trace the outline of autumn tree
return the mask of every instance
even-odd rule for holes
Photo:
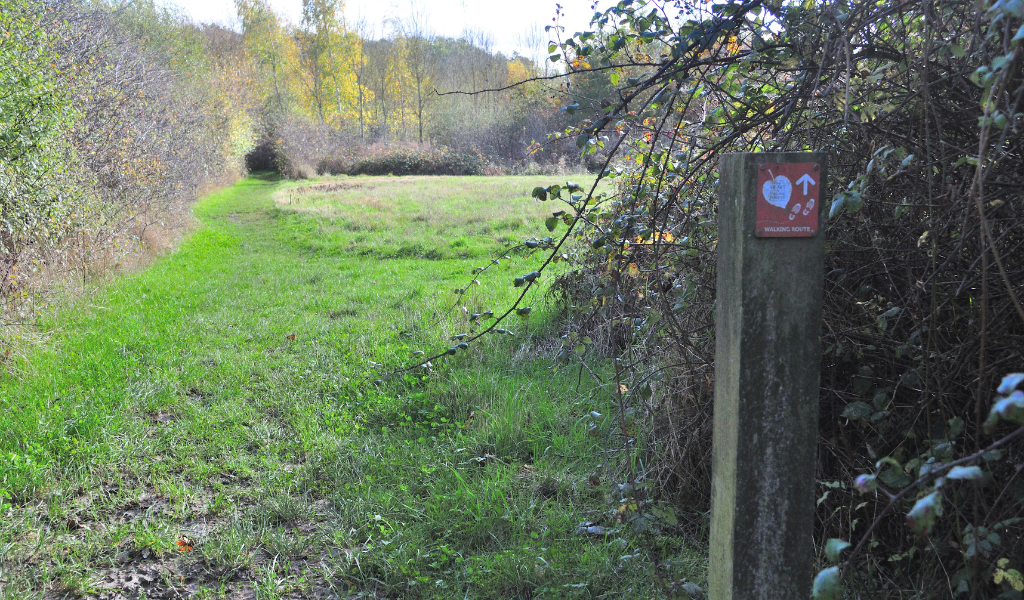
[[[299,41],[304,99],[307,109],[317,117],[321,123],[330,124],[340,129],[344,123],[351,121],[358,111],[359,101],[358,82],[355,71],[351,67],[358,61],[354,57],[360,54],[361,40],[353,33],[345,30],[343,13],[344,3],[340,0],[304,0],[302,26],[297,35]]]
[[[413,97],[411,99],[417,127],[418,141],[423,144],[427,109],[433,101],[432,88],[438,63],[435,59],[434,47],[435,39],[426,22],[425,15],[413,7],[408,18],[396,22],[396,29],[405,41],[406,59],[405,63],[408,68]]]
[[[242,24],[245,45],[256,61],[266,72],[270,93],[267,105],[273,110],[280,112],[285,110],[290,100],[290,81],[297,56],[295,45],[279,18],[265,0],[235,0],[236,9]]]

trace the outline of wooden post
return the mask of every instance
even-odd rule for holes
[[[725,154],[720,158],[712,505],[709,600],[807,600],[813,577],[814,488],[821,349],[820,337],[825,244],[822,232],[826,166],[826,155],[817,153]]]

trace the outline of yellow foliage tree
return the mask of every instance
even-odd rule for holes
[[[355,33],[346,31],[343,16],[344,3],[340,0],[303,0],[303,24],[298,34],[302,71],[303,102],[309,112],[317,117],[322,123],[331,125],[340,129],[357,118],[360,104],[360,88],[356,71],[361,55],[361,41]]]
[[[298,50],[292,37],[266,0],[235,0],[236,10],[242,23],[245,45],[256,61],[265,72],[266,100],[268,107],[278,111],[284,111],[289,107],[292,96],[293,74],[297,66]]]

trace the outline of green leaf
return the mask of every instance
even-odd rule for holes
[[[902,488],[912,483],[913,479],[909,474],[898,468],[889,468],[879,473],[878,477],[883,483],[892,488]]]
[[[704,597],[704,591],[698,584],[691,582],[685,582],[680,588],[683,600],[697,600]]]
[[[1017,388],[1024,380],[1024,373],[1011,373],[1003,378],[996,392],[1004,395],[1009,394]]]
[[[617,86],[619,84],[620,78],[620,74],[616,72],[612,72],[610,75],[610,81],[613,86]]]
[[[842,583],[840,575],[839,568],[834,566],[819,572],[815,578],[812,589],[812,598],[815,600],[839,600],[842,595]]]
[[[863,396],[869,392],[874,381],[869,377],[862,376],[858,375],[853,377],[852,381],[852,385],[854,393],[860,396]]]
[[[837,194],[834,199],[831,206],[829,213],[829,219],[833,219],[840,213],[843,207],[844,202],[844,198],[841,194]]]
[[[942,515],[942,499],[940,491],[936,491],[918,500],[906,517],[908,527],[915,533],[923,537],[927,537],[930,533],[938,517]]]
[[[884,312],[886,313],[880,314],[878,318],[883,319],[890,318],[899,314],[902,308],[898,307],[894,307]]]
[[[526,319],[530,314],[532,310],[532,307],[525,307],[521,308],[518,308],[516,312],[519,317]]]
[[[1015,36],[1011,39],[1011,43],[1014,44],[1021,43],[1019,42],[1024,41],[1024,24],[1018,30]]]
[[[830,562],[835,563],[839,561],[842,551],[851,546],[849,542],[836,538],[832,538],[827,541],[825,548],[825,552],[826,556]]]
[[[1013,57],[1013,53],[1005,55],[996,57],[992,62],[992,67],[991,67],[993,71],[999,70],[1008,64]],[[1024,5],[1024,0],[1017,0],[1023,5]]]
[[[984,453],[982,456],[982,459],[988,462],[1002,459],[1003,455],[1002,451],[996,449]]]
[[[992,408],[992,414],[998,415],[998,418],[1018,424],[1024,424],[1024,391],[1016,390],[1008,396],[999,400]]]
[[[678,524],[678,520],[672,507],[668,505],[666,505],[659,511],[658,516],[668,524],[674,526]]]
[[[852,213],[860,211],[863,206],[863,199],[861,193],[855,190],[852,190],[845,193],[844,202],[844,207]]]
[[[967,480],[981,480],[984,476],[983,471],[977,466],[955,466],[945,475],[946,479]]]
[[[855,479],[854,487],[862,494],[872,492],[878,490],[878,485],[876,476],[868,474],[862,474]]]
[[[554,231],[557,227],[560,220],[558,217],[551,216],[545,219],[545,225],[548,231]]]
[[[531,195],[534,198],[536,198],[542,201],[547,201],[547,189],[543,187],[538,187],[533,188]]]
[[[950,440],[953,440],[960,436],[965,430],[965,423],[963,419],[959,417],[954,417],[948,421],[949,427],[949,431],[948,436]]]
[[[1024,18],[1024,0],[998,0],[989,8],[988,12],[993,13],[1000,13],[1000,16],[1010,16],[1020,18]]]
[[[871,414],[873,411],[872,407],[864,402],[859,401],[848,404],[841,415],[843,417],[856,421],[864,418]]]

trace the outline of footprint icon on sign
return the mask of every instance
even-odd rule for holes
[[[789,220],[794,220],[798,212],[800,212],[801,206],[802,205],[798,203],[793,206],[793,207],[789,215]],[[803,213],[806,214],[806,211]]]
[[[815,204],[815,200],[812,198],[808,200],[806,206],[802,213],[803,216],[807,216],[813,208]]]

